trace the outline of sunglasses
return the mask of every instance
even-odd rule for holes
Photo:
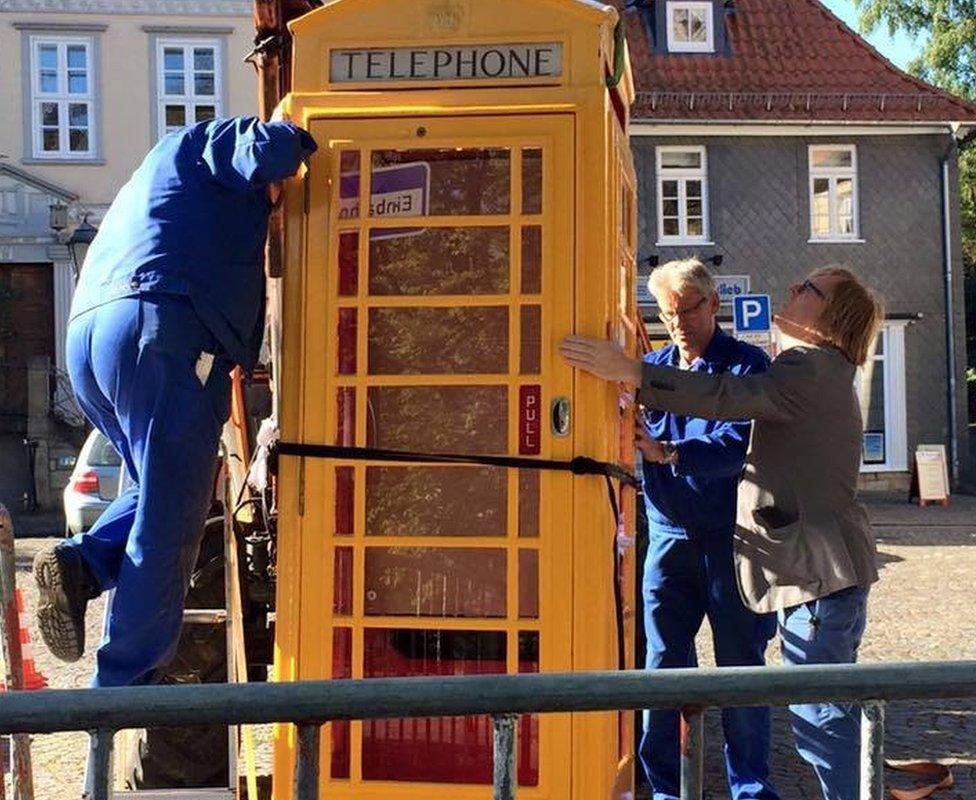
[[[687,317],[694,313],[704,305],[708,301],[709,297],[702,297],[698,302],[688,308],[677,310],[673,312],[667,312],[661,311],[658,315],[659,319],[666,324],[670,324],[682,317]]]
[[[808,290],[813,292],[819,299],[826,301],[827,295],[810,280],[806,279],[804,282],[795,285],[791,287],[791,291],[797,294],[802,294]]]

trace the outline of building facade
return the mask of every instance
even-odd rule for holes
[[[748,276],[751,292],[770,294],[774,306],[785,298],[789,285],[814,268],[838,263],[853,269],[886,298],[887,316],[873,357],[858,376],[865,432],[862,470],[865,484],[906,489],[917,444],[944,444],[950,469],[964,477],[969,465],[964,372],[966,365],[957,156],[976,127],[976,108],[897,70],[815,0],[649,3],[628,16],[630,45],[639,95],[631,134],[639,178],[641,256],[645,275],[653,264],[693,254],[714,265],[719,276]],[[655,311],[645,293],[646,316],[654,329]]]
[[[242,61],[253,45],[253,27],[248,0],[0,0],[0,102],[5,111],[0,117],[0,433],[50,436],[27,428],[45,416],[69,425],[79,422],[64,376],[64,341],[76,270],[67,241],[83,220],[97,227],[112,199],[153,144],[168,130],[217,116],[255,113],[257,86],[253,68]],[[44,363],[50,364],[50,414],[38,414],[44,398],[27,399],[27,368],[42,369]],[[38,449],[38,469],[71,461],[44,452],[44,441]],[[55,493],[64,480],[50,482]],[[57,501],[40,497],[42,505]]]

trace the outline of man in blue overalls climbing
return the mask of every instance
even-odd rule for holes
[[[764,664],[764,651],[775,630],[775,615],[759,615],[746,608],[739,594],[733,562],[733,532],[735,524],[737,486],[750,440],[751,421],[724,422],[679,416],[651,410],[637,428],[637,446],[641,450],[649,530],[649,545],[644,569],[643,594],[648,669],[696,667],[695,636],[706,616],[710,623],[716,663],[720,666],[756,666]],[[655,269],[648,283],[673,344],[646,356],[648,362],[708,373],[728,372],[740,375],[765,371],[769,362],[763,351],[726,335],[716,323],[719,301],[712,276],[698,260],[670,262]],[[768,708],[726,708],[722,712],[727,774],[732,800],[778,800],[769,780],[770,715]],[[656,800],[677,800],[679,793],[679,723],[675,710],[645,711],[645,729],[639,753]]]
[[[37,554],[33,571],[39,588],[38,625],[52,654],[68,662],[79,659],[85,648],[85,606],[102,592],[114,589],[105,637],[98,650],[94,686],[121,686],[149,683],[173,656],[181,627],[185,595],[211,500],[220,432],[229,410],[229,371],[235,363],[249,369],[256,361],[264,327],[264,245],[270,208],[269,186],[295,174],[304,160],[317,148],[307,132],[287,122],[262,123],[257,118],[232,118],[197,124],[162,137],[114,200],[89,251],[73,299],[67,339],[67,358],[72,387],[87,418],[113,442],[123,459],[133,485],[112,502],[91,530]]]

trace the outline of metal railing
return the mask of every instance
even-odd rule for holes
[[[111,689],[47,690],[28,693],[11,692],[0,696],[0,734],[47,733],[74,730],[95,731],[95,800],[108,798],[110,734],[116,730],[141,727],[284,722],[298,724],[296,769],[293,778],[295,800],[319,800],[319,745],[321,725],[329,721],[387,718],[488,715],[494,718],[494,800],[515,800],[517,788],[515,772],[515,715],[529,713],[582,712],[668,708],[678,709],[689,726],[681,757],[681,800],[700,800],[702,791],[703,713],[706,708],[836,701],[862,703],[861,800],[882,800],[885,702],[896,700],[930,700],[976,696],[976,662],[925,662],[917,663],[707,669],[352,680],[265,684],[136,687]]]

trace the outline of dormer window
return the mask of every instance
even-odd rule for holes
[[[669,52],[683,52],[706,53],[714,52],[714,37],[713,6],[712,2],[685,2],[677,0],[668,0],[666,5],[667,23],[667,43]]]

